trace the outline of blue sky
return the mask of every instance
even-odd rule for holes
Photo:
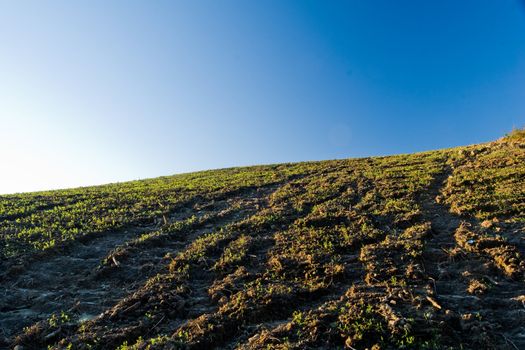
[[[525,6],[519,0],[477,1],[356,1],[209,0],[193,1],[0,1],[0,193],[72,187],[158,176],[203,169],[244,165],[369,156],[412,152],[494,140],[515,127],[525,126]]]

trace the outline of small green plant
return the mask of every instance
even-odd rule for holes
[[[71,317],[66,313],[64,311],[60,311],[62,312],[58,315],[54,313],[48,318],[48,322],[50,326],[55,328],[63,324],[67,323],[71,321]]]

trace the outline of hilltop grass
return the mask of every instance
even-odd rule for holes
[[[516,128],[506,135],[506,139],[510,141],[519,141],[524,142],[525,140],[525,128],[520,128],[522,129]]]

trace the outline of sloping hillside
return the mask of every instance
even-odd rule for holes
[[[520,131],[493,143],[408,155],[239,168],[210,171],[105,186],[0,197],[0,348],[37,349],[306,349],[339,348],[364,349],[525,349],[525,137]]]

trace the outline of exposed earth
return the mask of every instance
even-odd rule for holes
[[[500,140],[490,143],[408,155],[226,169],[95,187],[5,196],[0,196],[0,349],[13,349],[362,349],[525,349],[525,146],[523,132],[519,130]]]

